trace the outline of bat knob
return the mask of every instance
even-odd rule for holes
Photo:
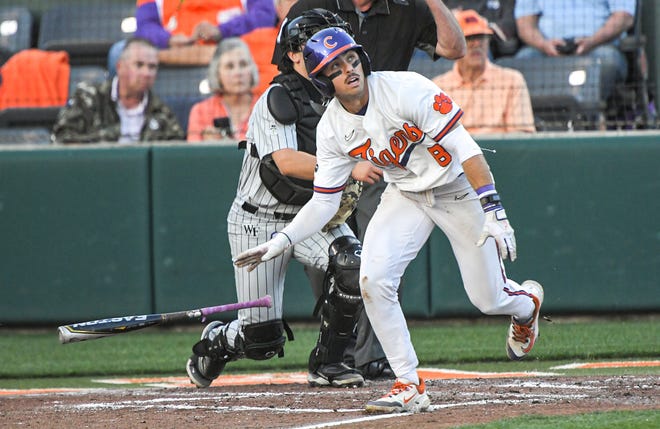
[[[271,308],[273,303],[272,298],[270,295],[265,295],[263,299],[266,307]]]

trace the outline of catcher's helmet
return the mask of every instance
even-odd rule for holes
[[[347,33],[352,34],[350,25],[337,14],[322,8],[315,8],[304,12],[303,14],[290,20],[285,19],[280,28],[277,38],[277,42],[275,52],[273,58],[273,63],[277,64],[280,71],[289,71],[292,64],[287,55],[287,52],[301,52],[306,42],[312,35],[321,30],[330,27],[335,27],[344,29]]]
[[[358,53],[363,69],[364,75],[368,76],[371,71],[370,61],[368,56],[361,46],[355,42],[351,35],[339,28],[326,28],[316,33],[309,39],[304,48],[303,53],[305,64],[309,77],[316,88],[326,97],[333,97],[335,89],[331,79],[322,74],[323,69],[333,60],[341,54],[353,49]]]

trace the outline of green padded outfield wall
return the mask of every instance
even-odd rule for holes
[[[625,137],[615,134],[582,134],[578,133],[555,138],[538,138],[513,141],[501,139],[479,139],[482,148],[495,149],[496,153],[485,151],[509,218],[516,231],[518,260],[505,263],[508,276],[517,281],[533,278],[541,282],[546,290],[544,308],[546,312],[660,311],[660,200],[654,197],[660,193],[660,136],[656,134],[629,134]],[[470,315],[479,313],[469,305],[461,284],[456,265],[444,236],[436,231],[429,242],[431,257],[431,315],[436,316],[454,313],[462,314],[467,307]],[[452,259],[452,265],[446,263],[447,258]]]
[[[0,154],[0,323],[36,323],[58,321],[79,321],[85,319],[145,312],[152,308],[149,213],[149,147],[117,148],[60,148],[18,149],[1,149]]]
[[[150,311],[171,311],[235,301],[233,274],[226,235],[226,214],[233,199],[242,153],[232,146],[170,144],[134,147],[94,148],[3,148],[0,153],[0,323],[50,323]],[[517,236],[519,260],[505,265],[511,279],[537,278],[546,288],[545,310],[550,314],[660,310],[660,224],[658,220],[660,184],[660,136],[656,134],[575,134],[522,139],[478,139],[482,147],[497,150],[486,153]],[[466,299],[452,254],[443,235],[436,231],[405,274],[402,300],[405,313],[418,318],[479,314]],[[291,319],[309,319],[314,300],[299,263],[290,268],[285,289],[285,314]]]
[[[227,236],[226,217],[235,194],[242,158],[244,152],[234,147],[224,147],[209,145],[189,145],[185,146],[159,146],[152,149],[153,228],[155,297],[156,311],[173,311],[236,301],[233,269]],[[288,319],[308,319],[312,317],[315,299],[300,264],[294,261],[288,272],[284,294],[284,313]],[[429,316],[428,297],[428,271],[426,257],[420,257],[409,270],[410,281],[406,283],[407,298],[404,302],[411,315],[422,317]],[[217,316],[226,320],[230,315]]]
[[[154,147],[152,151],[152,179],[154,273],[155,285],[155,302],[157,311],[173,311],[232,302],[236,300],[232,266],[227,237],[226,216],[236,184],[241,162],[240,154],[237,149],[230,150],[216,146],[190,145]]]

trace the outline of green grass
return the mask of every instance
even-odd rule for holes
[[[530,358],[521,362],[509,362],[503,349],[508,322],[500,317],[467,321],[442,321],[411,323],[411,333],[421,366],[447,366],[460,369],[486,371],[551,371],[550,367],[567,362],[615,359],[658,359],[660,354],[659,322],[657,318],[577,321],[567,319],[541,323],[541,336]],[[3,329],[0,334],[0,387],[14,387],[32,383],[31,379],[139,375],[184,375],[184,363],[190,353],[190,347],[197,341],[202,325],[174,329],[152,328],[108,338],[64,345],[59,344],[56,330],[22,331]],[[285,358],[262,361],[241,360],[230,364],[231,372],[298,371],[305,369],[308,355],[316,340],[317,326],[308,324],[293,324],[295,341],[286,343]],[[626,373],[660,373],[659,368],[629,368]],[[598,370],[598,374],[618,374],[623,370]],[[595,370],[574,370],[570,374],[593,374]]]
[[[422,367],[440,367],[476,371],[536,371],[561,373],[578,376],[583,375],[660,374],[658,367],[553,371],[552,366],[575,362],[646,359],[660,359],[660,317],[650,316],[641,318],[578,319],[558,318],[552,322],[541,321],[541,336],[530,358],[521,362],[511,362],[505,357],[504,342],[508,323],[505,318],[486,318],[462,321],[447,320],[410,323],[411,334]],[[202,329],[202,325],[174,328],[153,328],[109,338],[65,345],[59,344],[56,329],[22,330],[6,328],[0,330],[0,388],[19,389],[45,387],[99,387],[94,378],[121,376],[185,376],[184,364]],[[640,412],[614,412],[564,416],[527,416],[474,426],[461,426],[461,429],[643,429],[660,426],[660,411],[651,410]],[[308,354],[315,343],[318,327],[312,324],[292,324],[296,341],[286,343],[285,358],[262,361],[241,360],[230,364],[230,373],[286,371],[303,371],[306,367]]]
[[[487,424],[460,426],[459,429],[591,429],[595,428],[602,429],[644,429],[660,427],[660,411],[628,411],[622,412],[616,411],[614,412],[602,412],[564,416],[523,416],[511,419],[507,419]]]

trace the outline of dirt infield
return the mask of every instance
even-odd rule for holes
[[[434,379],[427,382],[432,405],[428,412],[412,415],[368,415],[363,412],[364,403],[388,391],[392,383],[388,381],[368,382],[365,387],[352,389],[311,388],[302,383],[213,386],[205,390],[174,384],[170,387],[156,387],[93,389],[34,392],[4,392],[0,397],[0,420],[6,428],[179,428],[183,427],[206,428],[319,428],[332,427],[378,429],[403,427],[407,425],[418,428],[448,428],[469,423],[482,423],[518,415],[551,415],[613,410],[660,409],[660,382],[656,376],[571,377],[551,375],[526,377]]]

